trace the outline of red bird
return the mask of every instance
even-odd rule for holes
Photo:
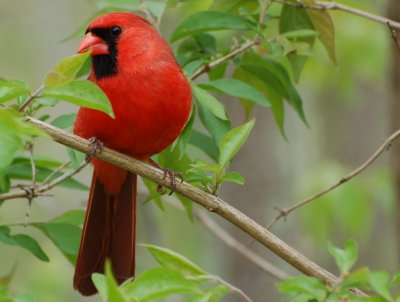
[[[111,13],[96,18],[88,27],[86,33],[78,48],[79,53],[91,51],[92,67],[89,79],[97,84],[109,98],[115,115],[115,120],[102,112],[86,108],[80,108],[74,127],[74,133],[86,139],[94,137],[101,141],[105,146],[141,160],[150,161],[151,156],[160,152],[169,146],[179,136],[187,121],[192,107],[192,96],[190,86],[167,43],[153,27],[145,19],[130,13]],[[103,273],[105,260],[110,258],[113,274],[119,283],[134,276],[135,266],[136,198],[137,175],[131,173],[97,159],[93,159],[94,170],[78,257],[74,277],[74,286],[82,295],[91,295],[97,292],[91,280],[91,275],[95,272]]]

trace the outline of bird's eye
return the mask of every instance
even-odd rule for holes
[[[111,35],[114,37],[118,37],[122,31],[121,27],[117,26],[113,26],[111,29]]]

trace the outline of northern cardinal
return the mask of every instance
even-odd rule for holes
[[[101,141],[105,146],[141,160],[150,161],[151,156],[160,152],[169,146],[179,136],[187,121],[192,107],[192,95],[190,85],[181,70],[168,44],[151,24],[141,17],[130,13],[111,13],[96,18],[89,25],[85,35],[78,48],[79,54],[91,50],[92,66],[89,79],[97,84],[109,98],[115,115],[115,120],[102,112],[86,108],[80,108],[74,127],[74,133],[86,139],[94,137]],[[110,260],[113,273],[119,283],[134,276],[135,264],[135,251],[137,175],[131,173],[97,159],[93,159],[94,170],[78,256],[74,276],[74,288],[84,295],[91,295],[97,293],[90,276],[95,272],[103,272],[106,258]]]

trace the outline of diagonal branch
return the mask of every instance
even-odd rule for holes
[[[218,197],[208,193],[185,182],[181,183],[176,183],[175,192],[190,199],[208,210],[217,214],[245,232],[285,261],[306,275],[310,275],[318,278],[328,284],[332,285],[338,282],[338,278],[315,263],[271,233],[259,224],[247,216]],[[170,179],[165,179],[164,172],[148,164],[115,151],[105,147],[96,157],[102,160],[146,178],[171,189],[171,183]],[[33,124],[39,127],[49,135],[54,141],[84,153],[89,153],[91,150],[90,145],[88,140],[82,138],[64,131],[51,125],[31,117],[27,116],[26,119]],[[356,291],[358,295],[365,296],[364,292]]]
[[[330,192],[351,179],[356,176],[362,172],[372,164],[379,156],[390,148],[394,141],[400,137],[400,130],[398,130],[390,135],[384,142],[363,164],[347,175],[345,176],[335,183],[324,189],[305,199],[295,203],[287,209],[279,210],[280,214],[275,217],[267,227],[268,230],[270,230],[276,222],[283,218],[286,218],[290,213],[299,208]]]
[[[285,0],[272,0],[275,2],[288,5],[294,6],[300,8],[318,10],[337,10],[345,12],[365,18],[383,24],[388,24],[392,28],[400,29],[400,23],[396,21],[371,13],[351,7],[346,5],[331,1],[327,2],[320,1],[316,1],[314,5],[310,5],[304,4],[300,2],[292,2]]]
[[[239,47],[233,50],[229,53],[207,64],[202,66],[192,74],[189,78],[190,80],[194,80],[203,74],[208,72],[227,61],[241,54],[250,48],[256,45],[260,44],[261,37],[258,33],[255,38],[252,40],[239,46]],[[258,23],[259,27],[263,27],[265,22],[266,11],[267,11],[271,4],[271,0],[265,0],[262,6]]]

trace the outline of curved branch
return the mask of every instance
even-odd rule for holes
[[[390,135],[379,148],[375,151],[373,155],[368,158],[363,164],[347,175],[341,178],[340,180],[326,188],[305,199],[295,203],[287,209],[279,210],[280,214],[275,217],[267,227],[268,230],[270,230],[274,224],[283,218],[286,218],[289,214],[295,210],[328,193],[343,184],[362,172],[372,164],[381,154],[389,149],[394,141],[400,137],[400,130],[398,130]]]
[[[285,243],[249,217],[219,198],[187,183],[176,183],[175,192],[190,199],[208,210],[217,214],[241,229],[295,268],[307,275],[315,276],[328,284],[333,284],[338,281],[338,278],[307,258],[299,252]],[[165,179],[164,172],[148,164],[122,154],[108,148],[104,148],[96,157],[107,162],[158,183],[170,189],[171,183],[169,179]],[[26,119],[40,128],[53,138],[54,141],[84,153],[89,153],[91,149],[89,145],[89,141],[64,131],[46,123],[31,117],[27,116]]]

